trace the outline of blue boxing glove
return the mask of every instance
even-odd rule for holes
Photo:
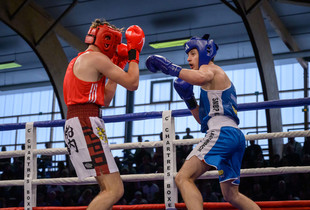
[[[146,66],[151,72],[156,73],[157,71],[161,71],[165,74],[178,77],[182,67],[174,64],[170,61],[164,57],[159,55],[150,55],[146,60]]]
[[[197,102],[194,95],[193,90],[193,85],[190,84],[183,80],[179,78],[177,78],[174,82],[174,87],[177,92],[182,99],[183,99],[187,106],[189,110],[192,110],[196,108],[197,106]]]

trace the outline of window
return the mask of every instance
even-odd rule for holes
[[[56,100],[52,87],[46,87],[39,91],[37,90],[26,89],[27,92],[22,92],[6,94],[5,92],[0,92],[0,124],[9,123],[25,122],[57,119],[61,119],[60,108],[56,101],[54,109],[51,101]],[[174,78],[168,79],[161,78],[140,80],[138,89],[135,93],[134,104],[134,113],[171,110],[187,109],[186,105],[173,88],[173,82]],[[257,68],[247,68],[237,69],[235,70],[224,69],[228,76],[235,85],[238,97],[238,104],[264,101],[259,73]],[[303,70],[297,62],[293,64],[279,65],[276,68],[277,81],[280,93],[280,99],[303,98]],[[159,134],[162,130],[162,119],[154,119],[133,121],[132,142],[135,142],[139,135],[143,136],[143,140],[155,141],[159,141]],[[264,110],[253,111],[237,112],[240,119],[240,127],[244,134],[256,132],[266,132],[266,116]],[[283,128],[283,132],[289,129],[303,129],[304,117],[304,113],[301,107],[281,108]],[[41,128],[37,129],[37,139],[40,144],[40,147],[44,148],[44,142],[52,140],[54,147],[63,147],[64,136],[62,127],[54,128]],[[123,87],[118,85],[111,107],[106,107],[102,109],[103,116],[126,114],[126,100],[127,90]],[[175,118],[175,132],[182,138],[185,134],[185,129],[189,127],[194,138],[200,138],[204,136],[200,131],[200,126],[192,116]],[[0,132],[0,145],[8,145],[8,151],[16,149],[20,150],[20,145],[24,143],[25,139],[25,133],[23,129],[15,131],[4,131]],[[119,144],[124,142],[125,128],[125,122],[105,123],[108,138],[110,144]],[[267,140],[259,140],[258,143],[265,149],[264,154],[268,156],[268,144]],[[199,102],[200,87],[194,85],[194,95]],[[113,155],[121,157],[123,156],[122,150],[113,150]],[[56,160],[64,159],[64,156],[57,156]],[[303,141],[303,138],[298,138],[299,141]],[[255,92],[260,92],[256,96]]]
[[[162,81],[152,81],[151,84],[151,99],[150,103],[163,102],[167,102],[172,101],[172,96],[173,88],[172,84],[173,80],[166,80]]]

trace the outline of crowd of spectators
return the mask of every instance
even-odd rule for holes
[[[294,200],[305,200],[310,198],[310,173],[302,173],[300,174],[291,174],[268,176],[246,177],[241,178],[240,192],[241,192],[255,201]],[[276,167],[287,166],[295,166],[310,165],[310,138],[306,138],[303,146],[293,138],[289,138],[288,143],[283,146],[283,153],[281,155],[275,155],[268,161],[264,160],[263,152],[260,146],[253,141],[247,147],[243,159],[242,168]],[[37,206],[87,206],[94,197],[99,191],[98,185],[92,185],[38,185],[37,190]],[[115,157],[116,162],[120,171],[121,175],[134,174],[163,173],[163,154],[162,147],[153,148],[141,148],[134,150],[123,150],[124,157]],[[117,204],[122,205],[164,203],[164,185],[163,181],[141,181],[139,182],[124,182],[125,191],[124,195]],[[75,171],[71,165],[63,161],[58,162],[55,170],[49,170],[52,165],[52,161],[51,156],[41,156],[38,160],[38,178],[45,178],[76,177]],[[23,179],[24,169],[24,157],[15,157],[11,164],[11,159],[0,159],[0,165],[2,173],[0,176],[0,180],[8,180]],[[24,190],[22,186],[14,186],[12,187],[1,187],[0,194],[0,207],[10,207],[23,206],[23,196]],[[219,184],[217,179],[209,180],[197,180],[196,183],[202,194],[204,202],[225,202],[222,196]],[[179,170],[193,146],[177,146],[176,151],[177,155],[177,169]],[[194,137],[190,133],[190,129],[186,128],[186,135],[181,139],[189,139]],[[142,136],[138,136],[138,142],[143,142]],[[50,148],[50,144],[45,144],[46,148]],[[179,202],[183,202],[181,197],[179,194]],[[163,140],[162,133],[158,137]],[[3,145],[2,151],[7,151]],[[176,138],[181,140],[177,134]]]

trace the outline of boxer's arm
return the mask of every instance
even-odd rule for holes
[[[124,69],[128,61],[128,52],[127,45],[123,43],[122,43],[118,45],[117,48],[116,52],[113,57],[112,60],[113,63],[118,66],[122,69]]]
[[[139,84],[139,54],[144,46],[145,36],[143,30],[139,26],[135,25],[129,27],[126,31],[127,47],[129,64],[127,72],[123,71],[122,69],[115,65],[108,59],[103,59],[99,61],[94,65],[97,65],[98,71],[110,79],[121,85],[127,89],[133,91],[137,89]],[[101,54],[106,58],[108,57]]]
[[[199,116],[199,105],[197,105],[195,109],[190,110],[191,112],[191,113],[195,119],[199,124],[201,124]]]
[[[204,65],[202,65],[199,70],[183,69],[180,71],[179,78],[193,85],[203,86],[204,85],[209,82],[210,82],[214,79],[214,75],[213,71],[210,70],[208,66]]]
[[[117,83],[113,81],[110,79],[109,78],[105,86],[104,97],[104,106],[107,107],[109,106],[115,94],[116,89],[117,87]]]
[[[126,72],[118,66],[113,63],[108,57],[103,54],[98,52],[98,53],[94,52],[90,57],[88,63],[100,73],[104,75],[108,79],[110,79],[126,88],[127,89],[131,91],[135,91],[138,87],[139,81],[139,68],[138,64],[134,62],[130,62],[129,65],[128,72]]]
[[[193,85],[192,85],[185,81],[179,78],[177,78],[174,82],[174,87],[176,91],[186,104],[188,108],[191,112],[194,117],[199,124],[200,124],[199,113],[199,106],[194,95],[193,89]]]
[[[126,39],[127,40],[128,56],[129,62],[134,62],[139,63],[139,55],[144,45],[145,41],[145,36],[143,30],[137,25],[133,25],[129,27],[128,28],[125,33]]]
[[[183,80],[193,85],[197,85],[201,86],[206,84],[208,82],[212,81],[214,77],[214,73],[209,69],[212,68],[206,65],[202,65],[199,70],[197,70],[183,69],[182,67],[172,63],[171,61],[164,57],[159,55],[150,55],[146,60],[146,66],[151,72],[156,73],[157,71],[161,71],[166,74],[169,75],[178,77]]]

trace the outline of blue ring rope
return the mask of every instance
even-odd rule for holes
[[[268,109],[279,108],[292,107],[310,105],[310,97],[305,98],[276,100],[261,102],[238,104],[238,111],[246,111],[255,110]],[[152,112],[148,112],[136,113],[116,115],[110,116],[106,116],[102,117],[105,123],[120,122],[126,121],[141,120],[160,118],[162,117],[162,111],[156,111]],[[42,121],[34,122],[34,127],[59,127],[64,126],[66,120],[62,119],[63,120],[46,121]],[[4,131],[20,129],[25,129],[26,123],[11,123],[9,124],[0,124],[0,131]],[[183,109],[181,110],[172,110],[172,117],[180,117],[192,115],[188,109]]]

